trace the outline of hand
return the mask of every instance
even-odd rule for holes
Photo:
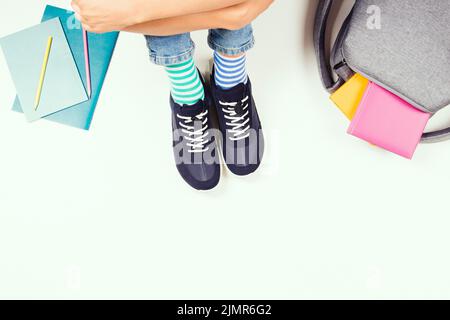
[[[130,26],[122,31],[125,31],[157,36],[166,36],[199,30],[222,28],[232,30],[240,29],[253,21],[272,4],[273,0],[246,0],[243,3],[221,9],[205,12],[174,17],[148,21],[143,23]],[[209,0],[208,5],[214,0]]]
[[[134,9],[140,7],[140,3],[144,0],[73,0],[71,5],[76,13],[76,17],[80,20],[84,28],[89,32],[100,33],[119,30],[140,22],[139,19],[139,10]]]
[[[274,0],[248,0],[241,4],[226,9],[221,13],[222,21],[224,19],[222,28],[233,30],[238,30],[243,28],[249,24],[270,7]]]
[[[123,30],[130,26],[142,23],[148,21],[185,15],[210,11],[228,7],[242,3],[248,0],[143,0],[72,0],[72,7],[76,13],[76,17],[80,20],[85,29],[92,32],[98,33]],[[256,0],[260,2],[266,0]]]

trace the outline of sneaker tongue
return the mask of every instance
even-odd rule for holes
[[[219,96],[221,100],[223,100],[227,102],[235,102],[240,101],[245,97],[246,87],[244,84],[241,83],[230,89],[226,90],[222,89],[218,91],[218,96]]]
[[[247,86],[241,83],[234,87],[228,90],[219,90],[218,96],[221,101],[229,103],[236,103],[236,106],[233,108],[237,115],[243,115],[245,112],[244,107],[246,103],[243,103],[242,100],[246,97],[247,93]]]
[[[204,101],[200,100],[194,105],[183,105],[183,106],[176,104],[177,112],[177,113],[181,115],[181,116],[192,117],[196,116],[204,111],[205,107],[205,105]]]

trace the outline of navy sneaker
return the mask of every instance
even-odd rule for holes
[[[248,175],[256,171],[261,163],[264,151],[264,137],[262,132],[262,128],[252,93],[252,88],[250,79],[248,79],[247,84],[240,84],[228,90],[223,90],[215,84],[215,75],[214,70],[211,76],[211,92],[214,104],[216,108],[220,129],[222,136],[222,147],[224,159],[228,168],[232,173],[242,176]]]
[[[173,144],[174,154],[177,168],[182,177],[189,185],[198,190],[210,190],[218,185],[220,178],[220,162],[218,154],[214,132],[211,126],[210,111],[210,97],[205,85],[205,99],[192,106],[182,106],[178,104],[170,96],[170,103],[172,110]]]

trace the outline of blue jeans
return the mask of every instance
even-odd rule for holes
[[[146,36],[147,43],[150,53],[150,57],[153,63],[164,66],[178,64],[186,61],[192,58],[195,50],[195,45],[188,33],[171,36]],[[223,29],[215,29],[209,30],[208,43],[211,49],[223,54],[230,55],[237,55],[246,52],[254,46],[254,39],[252,25],[249,25],[239,30],[232,31]]]

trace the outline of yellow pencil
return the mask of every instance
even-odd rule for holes
[[[37,110],[39,105],[43,86],[46,71],[48,63],[51,48],[52,44],[53,38],[52,36],[49,36],[47,46],[41,71],[38,87],[35,100],[35,110]]]

